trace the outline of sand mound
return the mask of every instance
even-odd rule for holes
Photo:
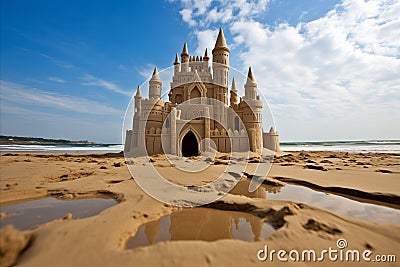
[[[17,258],[24,250],[29,244],[31,240],[32,236],[30,234],[16,230],[12,225],[8,225],[0,230],[0,266],[12,266],[15,262]]]

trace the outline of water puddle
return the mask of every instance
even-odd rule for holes
[[[16,228],[22,230],[32,229],[32,227],[58,219],[63,218],[66,214],[71,213],[74,218],[86,218],[97,214],[103,210],[117,204],[117,201],[113,199],[99,198],[94,198],[71,200],[61,200],[54,198],[46,198],[37,200],[29,201],[17,204],[0,207],[0,212],[9,215],[0,221],[0,228],[1,228],[11,223]]]
[[[316,191],[306,187],[288,184],[282,188],[279,193],[272,193],[266,192],[266,197],[270,199],[289,200],[299,201],[304,203],[313,205],[323,209],[329,210],[341,214],[347,215],[362,220],[380,223],[391,224],[400,224],[400,210],[383,206],[361,202],[337,195]]]
[[[273,227],[258,217],[244,212],[228,211],[219,210],[208,208],[191,208],[185,210],[176,212],[170,215],[163,217],[158,220],[147,223],[141,226],[135,236],[128,240],[126,248],[131,249],[142,246],[146,246],[165,241],[191,240],[214,241],[224,239],[237,239],[250,242],[254,241],[263,240],[272,235],[275,231]]]
[[[361,202],[333,194],[318,191],[302,186],[288,184],[282,187],[262,186],[252,193],[247,192],[249,181],[247,180],[241,180],[235,188],[231,192],[232,194],[243,195],[254,198],[265,198],[279,200],[291,200],[308,204],[337,213],[349,216],[366,221],[388,224],[400,224],[400,210],[384,206]]]

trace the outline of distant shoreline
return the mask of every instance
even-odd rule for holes
[[[1,135],[0,138],[0,145],[61,145],[66,144],[64,145],[72,144],[70,145],[89,144],[97,144],[97,143],[85,140],[75,141],[63,139],[52,139],[33,137],[10,136],[9,136]]]

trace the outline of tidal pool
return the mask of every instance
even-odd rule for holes
[[[66,214],[71,213],[74,218],[86,218],[97,214],[103,210],[119,203],[115,199],[98,198],[94,198],[71,200],[60,200],[56,198],[45,198],[43,199],[29,201],[17,204],[0,207],[0,212],[8,214],[5,218],[0,220],[0,228],[1,228],[11,223],[16,228],[22,230],[32,229],[32,227],[58,219],[63,218]]]
[[[400,224],[400,210],[384,206],[361,202],[344,197],[333,194],[316,191],[306,187],[289,184],[281,188],[280,192],[276,193],[272,193],[266,192],[266,198],[270,199],[289,200],[297,201],[316,206],[328,210],[353,217],[359,219],[373,222],[389,224]]]
[[[237,239],[251,242],[266,239],[274,233],[275,229],[270,225],[258,217],[244,212],[228,211],[199,207],[179,211],[163,217],[158,220],[149,222],[139,227],[138,231],[135,236],[129,239],[126,245],[127,250],[142,246],[152,245],[156,243],[164,241],[193,240],[214,241],[224,239]]]
[[[237,185],[230,193],[238,195],[243,195],[254,198],[262,198],[280,200],[291,200],[296,202],[300,202],[308,204],[337,213],[342,214],[366,221],[388,224],[400,225],[400,210],[384,206],[361,202],[337,195],[318,191],[302,186],[288,184],[284,186],[280,187],[266,186],[264,185],[260,187],[255,191],[251,193],[248,192],[249,180],[241,180]]]

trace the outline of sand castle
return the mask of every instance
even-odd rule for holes
[[[232,79],[230,91],[228,87],[229,57],[230,50],[227,45],[222,29],[220,29],[212,54],[212,65],[209,64],[210,59],[206,48],[203,56],[190,56],[186,42],[180,57],[176,54],[174,65],[174,72],[168,96],[169,102],[164,101],[161,97],[162,84],[156,67],[149,82],[149,97],[143,99],[139,85],[134,100],[133,129],[126,132],[125,153],[129,153],[142,155],[146,154],[151,155],[165,153],[182,156],[197,156],[199,152],[199,144],[204,140],[212,140],[217,151],[221,152],[242,151],[249,150],[260,154],[263,148],[267,148],[273,151],[279,150],[279,136],[272,126],[268,132],[264,132],[262,126],[262,118],[263,104],[257,91],[257,85],[251,67],[249,67],[246,83],[244,85],[245,93],[244,97],[239,97],[234,78]],[[228,102],[228,91],[230,97]]]

